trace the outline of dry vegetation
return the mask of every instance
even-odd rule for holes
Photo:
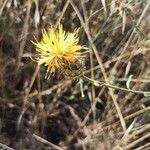
[[[72,150],[131,150],[146,150],[150,149],[150,97],[146,97],[138,92],[126,91],[111,88],[106,85],[110,84],[118,87],[127,88],[130,79],[130,88],[137,91],[150,91],[150,27],[150,0],[61,0],[1,0],[0,3],[0,98],[0,149],[31,150],[46,150],[50,149],[55,150],[63,150],[67,149]],[[40,40],[41,36],[41,29],[49,27],[49,25],[54,25],[56,29],[59,23],[63,24],[65,30],[72,32],[76,27],[80,27],[80,43],[89,48],[89,52],[85,58],[84,63],[84,67],[79,70],[74,69],[68,78],[64,78],[57,74],[48,80],[44,78],[46,69],[44,66],[39,66],[29,58],[36,55],[34,45],[30,42],[34,35]],[[74,75],[81,71],[89,78],[96,80],[95,83],[99,81],[106,83],[101,86],[96,86],[88,80],[74,80]]]

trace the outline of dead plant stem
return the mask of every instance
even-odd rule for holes
[[[87,29],[85,24],[80,13],[78,9],[75,5],[72,0],[70,0],[70,2],[78,17],[82,25],[83,26],[86,33],[89,41],[96,57],[98,62],[103,75],[105,80],[107,84],[109,84],[109,80],[106,74],[105,70],[103,66],[103,64],[98,52],[96,47],[93,43],[93,41],[91,37],[88,29]],[[120,108],[114,95],[113,90],[109,88],[110,96],[111,96],[115,106],[120,119],[121,124],[124,132],[126,131],[126,125],[122,114]]]

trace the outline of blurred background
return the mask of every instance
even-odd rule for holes
[[[113,89],[113,90],[105,86],[96,86],[87,80],[79,79],[74,81],[73,77],[80,71],[89,78],[111,84],[119,87],[126,88],[128,84],[131,89],[141,91],[150,91],[150,14],[150,0],[0,0],[0,148],[9,150],[13,149],[18,150],[46,150],[50,149],[55,150],[62,150],[66,149],[71,150],[110,150],[114,149],[119,150],[123,149],[128,150],[148,150],[150,146],[150,97],[147,97],[142,94]],[[52,24],[56,30],[59,23],[61,23],[65,31],[73,32],[74,28],[80,28],[79,36],[81,45],[88,47],[88,51],[80,70],[73,70],[69,77],[62,77],[57,74],[53,76],[49,79],[45,79],[46,68],[43,66],[39,66],[29,58],[36,55],[35,46],[30,42],[36,37],[40,42],[42,29],[46,29]]]

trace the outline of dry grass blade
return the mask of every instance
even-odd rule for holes
[[[28,103],[28,97],[31,89],[36,78],[39,71],[39,67],[40,68],[38,64],[33,75],[30,82],[28,89],[26,89],[25,95],[23,99],[23,103],[22,110],[18,118],[17,127],[17,129],[19,129],[22,118],[24,114],[27,109],[27,106],[26,106]]]
[[[124,10],[123,14],[122,25],[122,34],[124,34],[126,23],[126,18],[127,20],[126,16],[126,12]]]
[[[2,0],[0,3],[0,7],[1,5],[0,10],[0,17],[2,14],[3,10],[6,5],[8,0],[3,0],[5,1]]]
[[[139,143],[145,140],[146,139],[150,138],[150,133],[147,134],[143,136],[137,140],[136,140],[133,142],[125,146],[124,149],[127,150],[133,148]]]
[[[125,117],[125,120],[128,120],[133,118],[146,112],[149,112],[150,111],[150,107],[146,107],[146,108],[140,110],[135,112],[135,113],[132,114]]]
[[[128,137],[128,136],[136,122],[137,118],[136,117],[130,126],[129,126],[124,135],[122,138],[122,140],[127,141]]]
[[[54,27],[56,30],[57,27],[64,15],[66,10],[67,10],[68,6],[69,6],[70,0],[67,0],[67,1],[64,6],[60,16],[59,17],[56,22]]]
[[[63,150],[65,149],[61,148],[54,144],[40,137],[35,134],[33,134],[33,137],[37,140],[43,143],[44,144],[51,146],[49,147],[55,150]]]
[[[78,18],[79,18],[82,25],[83,26],[86,33],[89,41],[94,52],[98,62],[101,70],[103,74],[104,78],[107,84],[108,82],[109,84],[109,80],[107,76],[104,68],[103,65],[102,61],[97,50],[95,45],[94,45],[90,35],[89,31],[86,27],[84,22],[77,8],[74,4],[72,0],[71,0],[71,4],[78,16]],[[126,125],[122,114],[119,106],[115,97],[112,89],[110,88],[109,87],[110,96],[111,96],[117,110],[121,123],[122,127],[125,133],[126,129]]]
[[[141,146],[135,149],[136,150],[148,150],[150,146],[150,143],[148,143],[146,144]]]
[[[0,142],[0,147],[6,150],[14,150],[14,149],[7,146],[1,143]]]
[[[40,24],[40,20],[39,7],[39,1],[38,0],[34,0],[36,7],[34,15],[35,26],[37,29],[39,22]]]
[[[106,1],[105,0],[101,0],[103,7],[105,12],[107,12],[106,5]]]
[[[21,40],[20,47],[17,58],[17,73],[18,71],[18,70],[20,66],[21,60],[25,46],[28,33],[29,22],[28,24],[29,20],[30,14],[32,4],[32,0],[28,0],[27,3],[27,7],[26,16],[23,27],[20,40]]]
[[[30,150],[43,149],[65,150],[69,149],[94,150],[114,150],[118,149],[137,150],[148,150],[150,146],[149,142],[150,136],[149,112],[150,112],[149,100],[150,78],[150,51],[149,28],[150,24],[149,13],[150,0],[145,0],[141,1],[125,0],[70,0],[60,1],[54,0],[50,1],[34,0],[21,1],[13,0],[0,0],[0,103],[0,149],[26,149]],[[71,61],[75,54],[69,55],[78,48],[78,54],[84,57],[76,57],[75,61]],[[49,79],[45,79],[45,73],[49,66],[52,73]],[[37,37],[38,46],[30,42],[35,41],[34,36]],[[31,60],[40,60],[41,66],[36,66],[37,62]],[[77,28],[81,29],[75,37],[73,33],[77,33]],[[53,28],[53,32],[49,33],[49,27]],[[63,30],[59,30],[62,24]],[[42,31],[47,32],[44,36]],[[64,31],[69,34],[63,34]]]
[[[115,64],[114,67],[113,67],[111,72],[113,72],[110,74],[114,75],[115,74],[117,69],[116,69],[118,66],[121,60],[121,58],[124,53],[128,47],[134,36],[134,34],[136,30],[136,28],[134,28],[130,36],[123,49],[121,53],[118,58],[118,59]],[[136,26],[139,26],[145,14],[148,10],[150,3],[150,2],[149,0],[143,11],[141,15],[136,24]]]

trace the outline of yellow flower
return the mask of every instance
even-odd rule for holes
[[[78,33],[79,29],[75,29],[73,33],[67,32],[64,31],[61,24],[58,29],[59,30],[54,31],[54,29],[52,25],[48,30],[48,32],[44,29],[42,32],[42,39],[39,43],[36,39],[36,42],[30,41],[36,46],[36,50],[38,53],[38,57],[34,60],[40,65],[45,64],[43,65],[47,66],[47,72],[45,78],[49,78],[51,74],[56,72],[57,71],[65,71],[65,68],[69,67],[69,66],[77,61],[78,61],[79,58],[81,58],[81,54],[80,50],[83,49],[85,49],[86,48],[78,44],[79,40]]]

